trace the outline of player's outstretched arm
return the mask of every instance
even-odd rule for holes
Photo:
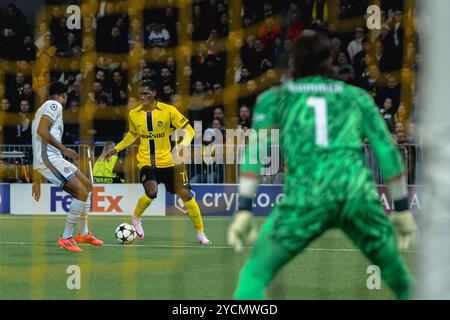
[[[386,183],[389,189],[390,194],[394,202],[394,212],[391,216],[391,222],[395,228],[397,239],[399,249],[404,250],[409,249],[414,235],[418,229],[413,217],[412,212],[409,210],[408,195],[405,176],[402,174],[401,176],[388,180]]]
[[[63,155],[77,162],[80,158],[78,154],[72,149],[66,147],[54,138],[50,133],[50,129],[53,123],[48,117],[41,117],[37,130],[38,134],[44,143],[47,143],[60,150]]]
[[[418,229],[408,205],[408,194],[404,172],[404,166],[401,159],[401,156],[389,132],[385,123],[371,97],[367,94],[359,96],[363,117],[364,115],[363,125],[364,135],[369,141],[371,146],[374,150],[378,161],[381,165],[382,174],[386,181],[391,196],[394,202],[394,212],[391,216],[391,221],[396,231],[399,249],[408,249],[411,244],[411,240],[414,234]]]
[[[258,234],[258,230],[253,217],[252,208],[253,198],[256,193],[259,183],[259,176],[261,172],[261,165],[258,157],[260,148],[270,148],[271,140],[268,136],[263,140],[259,135],[260,129],[268,129],[278,127],[277,102],[278,92],[275,90],[269,90],[264,93],[258,98],[253,117],[253,127],[256,131],[256,135],[250,135],[250,141],[245,151],[244,162],[241,167],[241,172],[238,190],[239,196],[238,210],[234,215],[233,220],[228,229],[227,239],[229,245],[233,247],[236,252],[240,252],[244,245],[250,245],[255,242]]]
[[[256,240],[258,233],[257,227],[253,217],[252,208],[252,201],[258,186],[258,176],[249,170],[248,172],[242,172],[240,177],[239,188],[239,197],[238,210],[235,214],[233,220],[228,229],[227,238],[228,244],[238,253],[242,251],[244,245],[252,245]]]
[[[107,160],[112,156],[127,148],[129,146],[135,142],[138,137],[138,134],[133,122],[129,114],[129,130],[125,137],[111,150],[105,155],[105,160]]]
[[[107,160],[117,153],[121,152],[120,151],[124,150],[133,144],[139,136],[133,121],[132,118],[132,110],[128,116],[128,131],[125,137],[113,148],[105,155],[105,160]]]
[[[39,201],[41,194],[41,178],[40,174],[36,171],[33,171],[33,177],[32,194],[33,198],[37,201]]]
[[[109,160],[110,157],[125,149],[129,146],[134,143],[138,136],[134,133],[130,131],[129,131],[122,141],[109,151],[105,156],[105,160]]]

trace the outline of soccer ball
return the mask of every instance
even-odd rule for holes
[[[131,244],[136,238],[136,232],[135,228],[131,225],[127,223],[122,223],[116,228],[115,232],[115,236],[119,243],[124,244]]]

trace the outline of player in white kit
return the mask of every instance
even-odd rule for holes
[[[92,233],[88,231],[87,218],[90,207],[90,203],[92,186],[91,181],[72,163],[64,159],[63,155],[76,162],[79,160],[79,155],[73,150],[64,146],[61,142],[64,130],[63,117],[63,107],[67,101],[67,89],[65,85],[59,82],[51,83],[49,92],[50,100],[46,101],[36,112],[32,125],[33,168],[35,179],[33,186],[33,195],[38,202],[40,195],[40,175],[60,188],[73,196],[66,222],[64,232],[58,240],[58,244],[65,250],[78,252],[83,250],[76,243],[88,243],[94,245],[103,245],[102,241],[94,237]],[[79,224],[79,230],[74,240],[73,235],[74,225]]]

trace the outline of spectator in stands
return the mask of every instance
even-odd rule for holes
[[[214,110],[214,119],[216,119],[222,122],[224,122],[225,118],[223,109],[220,107],[216,107]]]
[[[212,86],[212,94],[211,96],[213,100],[212,105],[215,107],[223,108],[223,95],[224,91],[222,85],[219,83],[214,83]]]
[[[301,12],[300,12],[298,3],[295,1],[291,1],[289,5],[289,9],[287,11],[285,15],[285,26],[290,26],[293,22],[293,15],[297,15],[297,18],[301,20]]]
[[[211,128],[214,129],[219,130],[224,138],[225,138],[226,128],[225,127],[222,121],[216,118],[214,118],[211,123]],[[224,139],[223,143],[225,143],[225,139]]]
[[[350,70],[351,76],[353,79],[354,77],[354,71],[353,67],[350,63],[350,60],[347,52],[345,51],[341,51],[338,55],[336,60],[334,63],[333,71],[336,78],[338,78],[339,75],[342,69],[345,69]]]
[[[403,123],[399,122],[397,123],[395,123],[395,133],[397,137],[399,133],[402,132],[404,133],[405,131],[405,125],[404,127]]]
[[[239,101],[239,105],[246,105],[248,108],[252,109],[255,104],[257,96],[258,96],[259,92],[258,86],[255,80],[248,80],[243,88],[241,92]]]
[[[6,13],[0,22],[0,30],[2,39],[4,44],[0,54],[0,56],[7,60],[17,60],[17,49],[23,41],[23,37],[29,32],[29,26],[25,16],[13,3],[9,3],[6,8]]]
[[[253,34],[248,34],[246,38],[246,40],[244,44],[241,48],[241,56],[243,60],[244,64],[244,65],[248,66],[248,65],[252,59],[252,54],[254,50],[254,46],[256,38],[257,37]]]
[[[362,81],[362,87],[372,95],[377,102],[377,94],[379,93],[380,87],[384,86],[384,80],[381,75],[379,68],[377,64],[373,63],[368,66],[367,71],[364,75]]]
[[[73,59],[72,61],[71,59],[69,66],[69,70],[62,72],[58,80],[60,82],[64,83],[66,86],[71,87],[74,82],[78,80],[79,82],[82,78],[82,74],[80,72],[79,64],[79,60]]]
[[[347,51],[352,62],[354,61],[354,56],[363,50],[362,41],[365,35],[364,29],[359,27],[355,29],[355,31],[354,40],[350,42],[350,43],[347,48]]]
[[[171,101],[172,97],[175,91],[173,87],[170,84],[166,83],[168,84],[164,84],[162,88],[162,91],[159,97],[162,102],[171,104]]]
[[[289,39],[293,40],[297,38],[302,32],[305,28],[304,24],[303,23],[300,19],[300,15],[294,12],[293,14],[292,12],[291,18],[292,22],[288,25],[288,27],[286,31],[286,37]]]
[[[352,74],[352,70],[348,68],[343,68],[339,70],[337,77],[337,79],[351,85],[355,85],[355,83],[354,78]]]
[[[274,13],[274,11],[272,5],[269,1],[265,1],[263,5],[263,17],[266,18],[271,17]]]
[[[377,95],[377,104],[384,103],[384,102],[386,98],[390,98],[392,100],[392,104],[394,109],[394,113],[397,112],[398,107],[400,103],[401,90],[401,86],[399,81],[397,77],[393,74],[389,74],[386,78],[386,86],[380,88]]]
[[[158,46],[161,47],[168,47],[170,42],[170,35],[167,29],[163,28],[159,22],[154,22],[147,26],[149,30],[149,35],[147,41],[147,46],[150,47]]]
[[[0,122],[0,142],[6,144],[14,144],[16,139],[15,139],[17,132],[16,124],[13,122],[14,120],[12,116],[14,114],[12,108],[11,104],[8,99],[1,99],[1,106],[0,115],[1,113]]]
[[[73,32],[69,32],[67,35],[67,40],[62,44],[60,46],[57,51],[56,55],[60,57],[72,57],[73,55],[73,48],[77,45],[79,45],[78,39],[76,38],[76,34]]]
[[[398,8],[394,11],[394,16],[391,23],[391,27],[394,47],[392,48],[391,57],[394,70],[395,69],[399,69],[402,64],[402,56],[404,45],[404,32],[403,13],[402,9]]]
[[[109,82],[106,75],[107,73],[107,71],[103,69],[98,69],[95,75],[95,81],[99,82],[102,84],[103,88],[108,88],[109,86]]]
[[[76,80],[72,85],[72,89],[69,93],[68,95],[67,104],[70,105],[71,101],[76,101],[79,106],[81,103],[81,96],[82,98],[81,89],[82,83],[80,80]]]
[[[45,44],[44,40],[46,36],[50,36],[51,38],[51,34],[49,30],[48,25],[46,22],[41,22],[39,25],[38,36],[34,43],[38,50],[43,49]]]
[[[107,42],[105,44],[104,50],[105,52],[116,53],[124,53],[128,52],[128,44],[127,39],[121,32],[119,27],[115,26],[110,30],[110,35]]]
[[[203,77],[205,84],[209,89],[214,82],[224,82],[224,64],[221,55],[208,54],[205,59],[203,71],[204,72]]]
[[[113,81],[111,85],[111,103],[116,106],[119,105],[125,105],[127,104],[128,92],[129,90],[127,82],[124,79],[123,74],[119,71],[118,70],[113,72]]]
[[[407,130],[405,129],[409,127],[409,121],[406,108],[404,104],[400,104],[394,116],[394,122],[397,127],[397,124],[402,124],[403,130]]]
[[[47,69],[42,69],[41,72],[37,78],[35,82],[33,82],[33,88],[36,93],[38,93],[39,101],[38,103],[39,105],[43,103],[47,100],[50,84],[52,81],[50,71]]]
[[[339,52],[343,51],[342,42],[338,37],[333,37],[331,40],[331,51],[333,59],[334,60],[336,60],[339,53]]]
[[[386,98],[383,104],[383,108],[380,108],[380,112],[382,115],[385,121],[390,132],[393,133],[395,129],[394,119],[393,118],[395,113],[395,109],[393,105],[393,102],[391,98]]]
[[[378,63],[380,70],[380,72],[384,73],[393,70],[392,65],[389,59],[389,56],[385,54],[385,52],[383,44],[381,41],[376,41],[373,45],[373,55],[376,60]]]
[[[38,50],[36,56],[37,64],[36,64],[38,69],[49,66],[52,61],[53,61],[56,54],[57,48],[53,45],[52,44],[50,35],[47,34],[43,36],[43,44],[42,48]]]
[[[361,85],[361,84],[363,73],[366,70],[365,57],[371,50],[371,45],[369,40],[366,36],[361,40],[362,46],[362,50],[354,56],[353,61],[353,70],[354,68],[355,81],[356,85]]]
[[[176,74],[176,69],[175,58],[172,56],[168,56],[167,58],[165,67],[167,67],[172,75],[175,76]]]
[[[183,71],[181,76],[179,80],[178,78],[177,84],[176,91],[181,94],[192,94],[192,88],[191,84],[193,81],[193,71],[191,66],[190,65],[186,65],[183,67]]]
[[[263,72],[273,67],[273,60],[272,53],[264,47],[263,43],[261,39],[256,39],[254,43],[254,47],[250,54],[250,55],[244,63],[248,67],[250,71],[253,75],[259,75]]]
[[[206,40],[208,36],[208,32],[210,29],[208,24],[208,20],[204,13],[203,9],[199,6],[201,5],[195,4],[197,5],[193,5],[193,9],[192,22],[193,25],[192,40],[196,41],[205,40]]]
[[[242,24],[243,28],[248,28],[252,26],[255,21],[254,21],[253,17],[248,15],[244,15],[243,17]]]
[[[20,103],[20,108],[19,117],[17,125],[16,143],[21,145],[26,144],[31,144],[31,130],[32,116],[29,102],[26,100],[22,100]]]
[[[261,26],[258,31],[258,38],[262,40],[265,48],[272,49],[275,44],[275,39],[277,35],[281,34],[282,30],[277,20],[270,16],[265,19],[263,24]],[[299,20],[296,21],[297,24],[288,27],[293,29],[291,30],[288,29],[288,37],[293,35],[297,30],[293,30],[298,27]]]
[[[189,102],[189,119],[192,124],[195,121],[201,121],[201,111],[203,110],[204,106],[205,91],[205,87],[202,81],[196,81],[192,95]]]
[[[12,112],[11,105],[11,104],[8,99],[5,99],[5,98],[1,100],[1,111],[4,112]]]
[[[176,25],[178,22],[178,18],[177,13],[174,8],[174,7],[170,6],[166,7],[163,20],[164,22],[164,26],[168,31],[171,36],[170,38],[170,42],[169,46],[173,47],[174,45],[175,47],[178,42],[178,37],[176,29]]]
[[[19,111],[20,97],[23,93],[24,89],[24,85],[28,82],[24,74],[20,72],[19,71],[16,75],[14,80],[12,80],[8,85],[8,81],[7,83],[6,90],[6,97],[11,103],[13,107],[13,111]]]
[[[95,37],[96,33],[97,22],[95,18],[91,15],[82,13],[82,23],[83,37],[88,37],[92,38]]]
[[[128,34],[128,42],[130,50],[134,49],[136,44],[140,43],[144,43],[142,25],[142,23],[140,19],[133,18],[131,22],[131,26],[130,31]]]
[[[240,74],[240,78],[239,83],[245,83],[252,78],[252,75],[248,67],[243,66],[241,69]]]
[[[240,106],[239,111],[239,122],[237,128],[238,129],[242,129],[245,131],[251,127],[251,112],[249,107],[244,104]]]
[[[95,81],[93,85],[93,91],[88,94],[89,99],[90,97],[90,101],[98,105],[104,105],[111,104],[111,99],[109,94],[105,91],[101,82],[99,81]]]
[[[67,106],[63,113],[64,121],[64,129],[63,144],[76,144],[79,139],[79,125],[80,121],[79,116],[80,103],[75,99],[71,99],[73,100],[68,101]]]
[[[227,76],[231,78],[231,80],[232,78],[234,83],[238,83],[240,81],[241,75],[241,70],[243,66],[242,58],[239,56],[235,56],[233,60],[233,65],[229,68],[228,68],[226,72]]]
[[[161,68],[159,77],[158,82],[158,87],[159,85],[158,92],[161,93],[164,85],[168,85],[172,88],[176,87],[175,86],[175,83],[174,78],[168,67],[164,66],[165,67]]]
[[[33,37],[30,35],[26,35],[24,38],[22,47],[19,54],[22,60],[29,61],[34,61],[36,58],[37,47],[34,45],[33,41]]]
[[[35,108],[35,94],[33,90],[32,85],[29,83],[25,83],[23,87],[23,90],[19,98],[21,99],[19,100],[27,100],[30,106],[30,112],[33,112]]]
[[[308,16],[305,21],[307,21],[316,26],[320,28],[326,25],[328,21],[329,11],[328,4],[328,0],[315,0],[307,2],[311,2],[307,5],[307,12]],[[311,3],[312,1],[312,6],[311,8]]]

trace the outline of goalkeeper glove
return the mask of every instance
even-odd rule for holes
[[[256,223],[251,212],[246,210],[239,210],[235,215],[233,221],[228,228],[228,232],[227,236],[228,240],[228,245],[232,246],[237,253],[241,252],[243,248],[244,244],[250,245],[255,242],[258,234]]]
[[[414,234],[418,228],[415,222],[412,214],[410,210],[404,210],[406,211],[394,212],[391,216],[391,222],[396,230],[397,240],[398,246],[400,250],[405,250],[409,248]]]

